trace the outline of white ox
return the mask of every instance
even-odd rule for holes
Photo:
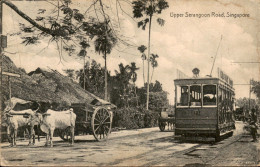
[[[33,111],[34,110],[30,109],[19,111],[10,110],[7,114],[6,112],[5,115],[7,118],[8,132],[7,130],[8,136],[9,134],[11,138],[11,142],[10,146],[16,146],[17,132],[18,128],[20,127],[24,127],[28,128],[29,134],[29,145],[34,144],[35,144],[35,139],[34,126],[40,124],[40,121],[38,113],[35,112],[39,109],[38,107],[38,109]],[[32,144],[31,140],[33,136],[33,142]]]
[[[49,140],[50,137],[50,146],[53,147],[53,142],[52,140],[54,131],[56,128],[62,130],[66,130],[64,129],[70,128],[70,132],[71,142],[72,146],[74,143],[74,131],[75,127],[76,115],[73,111],[72,107],[71,109],[64,111],[55,111],[50,109],[46,110],[48,111],[41,116],[43,116],[40,127],[43,132],[47,134],[46,139],[46,144],[44,145],[48,146]]]

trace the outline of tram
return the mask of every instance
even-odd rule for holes
[[[222,71],[223,70],[218,69],[218,77],[211,77],[209,76],[201,78],[202,77],[197,77],[177,79],[174,80],[175,88],[175,136],[181,136],[185,138],[192,137],[200,136],[207,137],[214,137],[215,141],[219,141],[221,136],[227,133],[232,134],[235,128],[234,111],[234,96],[235,96],[232,79]]]

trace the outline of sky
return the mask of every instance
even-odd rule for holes
[[[169,92],[168,97],[171,104],[174,104],[174,84],[173,80],[177,78],[176,71],[177,69],[189,76],[192,76],[192,69],[196,67],[200,69],[200,76],[202,77],[210,74],[214,59],[216,58],[213,70],[213,76],[216,76],[216,72],[218,67],[233,79],[236,96],[236,98],[245,97],[249,97],[249,85],[236,85],[239,84],[248,84],[250,79],[260,80],[260,64],[255,62],[260,62],[259,47],[260,33],[260,20],[259,14],[260,2],[256,0],[210,0],[169,0],[169,8],[163,11],[162,14],[155,16],[152,22],[151,41],[151,53],[155,53],[159,55],[158,62],[158,67],[154,69],[153,83],[156,79],[161,82],[164,90]],[[5,50],[5,54],[11,58],[18,67],[22,67],[28,72],[34,70],[38,67],[55,69],[61,72],[64,69],[78,69],[83,67],[83,61],[75,55],[69,56],[63,53],[61,63],[56,43],[50,43],[48,46],[48,40],[44,40],[37,45],[29,45],[25,46],[21,44],[20,36],[9,36],[19,30],[19,23],[29,24],[8,7],[4,4],[3,11],[3,34],[8,36],[8,46]],[[120,1],[121,8],[118,5],[118,16],[117,18],[116,1],[108,0],[103,0],[106,6],[105,10],[114,20],[114,24],[118,27],[119,33],[125,37],[133,46],[148,45],[148,30],[143,30],[137,27],[137,21],[128,16],[133,16],[131,5],[125,1]],[[142,71],[143,71],[141,55],[136,47],[132,47],[119,45],[108,56],[108,69],[113,74],[118,68],[119,63],[126,65],[134,61],[140,69],[138,71],[137,86],[142,86],[143,82]],[[13,2],[21,10],[34,19],[39,8],[44,8],[52,10],[53,6],[47,2],[17,2]],[[95,53],[94,48],[90,47],[88,51],[89,59],[94,59],[102,65],[104,65],[104,60],[101,55]],[[73,5],[82,11],[86,10],[93,1],[74,0]],[[155,22],[158,17],[163,18],[166,24],[162,27]],[[228,17],[228,13],[237,14],[243,14],[247,17]],[[206,17],[186,17],[186,14],[200,14]],[[147,61],[145,64],[145,77],[147,77]],[[174,17],[174,14],[182,15],[182,17]],[[237,62],[253,62],[255,63],[235,63]],[[223,16],[223,12],[225,17],[216,17],[219,16]],[[92,15],[91,11],[88,15]]]

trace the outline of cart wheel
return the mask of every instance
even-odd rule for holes
[[[166,124],[163,122],[159,122],[159,127],[160,131],[164,131],[165,129]]]
[[[112,115],[107,109],[100,107],[98,107],[94,112],[92,116],[91,125],[93,133],[94,136],[97,141],[101,141],[106,139],[110,133],[112,125]]]

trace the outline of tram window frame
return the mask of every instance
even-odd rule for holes
[[[223,101],[222,97],[223,95],[222,92],[223,94],[222,87],[221,86],[218,86],[218,99],[217,103],[221,103]]]
[[[202,106],[205,107],[217,107],[217,100],[218,96],[217,91],[217,84],[203,84],[202,87],[202,103],[203,101]],[[204,86],[215,86],[215,104],[213,104],[205,105],[204,96],[205,95],[204,92]]]
[[[189,85],[189,95],[190,93],[189,100],[189,107],[194,108],[203,106],[202,105],[202,85],[200,84],[192,84],[194,85]],[[191,87],[195,86],[193,87],[198,86],[200,89],[200,93],[196,95],[194,95],[198,92],[193,91],[193,93]],[[190,100],[194,97],[191,96],[199,96],[199,99],[195,99],[200,101],[194,101]],[[195,105],[192,105],[193,104]]]
[[[179,108],[184,108],[189,107],[189,103],[190,99],[189,98],[189,92],[190,90],[189,85],[176,85],[176,107]],[[182,94],[186,92],[181,92],[185,90],[181,89],[184,87],[187,87],[187,93],[186,91],[187,95],[187,105],[185,104],[181,104],[182,102],[181,97],[182,99]]]
[[[227,102],[228,111],[232,109],[230,109],[231,101],[231,93],[229,89],[228,92],[227,96],[228,94],[227,99],[228,99]]]

